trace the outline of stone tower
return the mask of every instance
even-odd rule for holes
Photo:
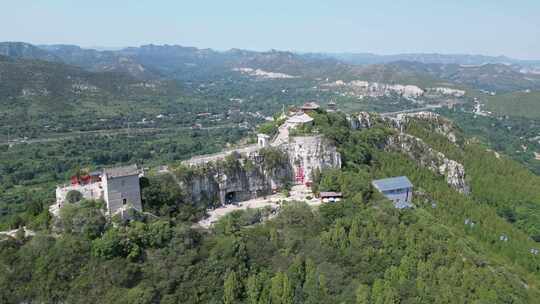
[[[139,181],[139,176],[140,172],[135,164],[130,166],[107,169],[103,170],[102,179],[104,194],[104,199],[106,203],[109,214],[114,214],[119,210],[128,206],[128,204],[135,209],[139,211],[142,211],[141,195]]]

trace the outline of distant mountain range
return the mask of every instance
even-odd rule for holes
[[[368,54],[332,54],[316,53],[304,54],[274,50],[263,52],[235,49],[227,51],[219,51],[174,45],[145,45],[138,47],[129,47],[118,50],[104,50],[86,49],[73,45],[43,45],[37,46],[22,42],[0,42],[0,55],[16,60],[36,60],[79,67],[89,72],[100,73],[107,72],[125,75],[140,80],[176,80],[188,82],[208,82],[242,76],[239,71],[243,69],[261,70],[251,76],[279,73],[290,75],[289,79],[332,80],[346,80],[357,79],[389,83],[428,85],[443,83],[494,91],[510,91],[527,89],[540,90],[540,62],[518,60],[502,56],[421,54],[380,55]]]
[[[145,45],[138,47],[129,47],[114,51],[100,51],[92,49],[86,49],[73,45],[45,45],[37,46],[21,42],[2,42],[0,46],[0,55],[21,59],[33,59],[57,62],[78,66],[93,72],[122,72],[141,79],[172,78],[183,80],[191,80],[230,73],[233,68],[244,67],[270,69],[276,72],[299,75],[307,77],[322,77],[332,73],[343,73],[338,60],[330,58],[313,58],[289,52],[274,51],[264,52],[257,52],[235,49],[226,52],[173,45]]]
[[[359,64],[363,65],[370,64],[382,64],[400,61],[408,61],[429,64],[446,64],[469,65],[500,64],[531,66],[540,66],[540,60],[524,60],[516,59],[504,56],[490,56],[480,55],[458,54],[419,53],[400,54],[390,55],[380,55],[369,53],[323,53],[319,54],[312,54],[318,56],[334,58],[349,64]]]

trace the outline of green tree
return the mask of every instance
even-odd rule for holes
[[[237,303],[240,293],[240,285],[235,271],[231,271],[227,276],[224,282],[224,288],[223,303],[226,304],[232,304]]]
[[[78,202],[83,199],[83,194],[80,192],[76,190],[70,190],[66,195],[66,201],[70,203],[74,203]]]
[[[356,292],[356,304],[369,304],[370,302],[370,287],[366,285],[362,284],[361,284],[357,287]]]

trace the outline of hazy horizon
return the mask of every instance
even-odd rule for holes
[[[36,44],[73,44],[88,48],[118,48],[148,44],[190,46],[220,50],[235,48],[258,51],[265,51],[273,49],[298,52],[331,53],[367,53],[383,55],[418,53],[457,54],[496,56],[505,56],[518,59],[535,60],[540,59],[540,30],[540,3],[533,1],[523,1],[517,5],[513,2],[502,0],[495,3],[491,1],[443,1],[435,3],[426,0],[406,1],[381,1],[374,3],[363,1],[342,1],[338,4],[319,1],[302,1],[289,2],[280,0],[265,4],[242,0],[231,3],[204,1],[191,2],[175,1],[161,1],[149,3],[134,3],[123,0],[111,2],[100,0],[90,2],[30,0],[5,3],[0,16],[0,41],[20,41]]]

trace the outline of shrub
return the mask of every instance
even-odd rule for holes
[[[76,190],[70,190],[66,195],[66,201],[70,203],[74,203],[78,202],[83,199],[83,194],[80,192]]]

